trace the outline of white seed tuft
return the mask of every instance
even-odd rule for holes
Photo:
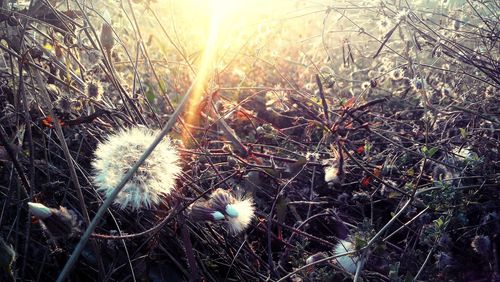
[[[142,208],[149,208],[157,205],[162,202],[162,198],[170,194],[174,188],[176,179],[181,174],[181,169],[178,163],[179,157],[176,149],[168,138],[164,138],[152,153],[140,167],[131,179],[124,187],[117,196],[114,203],[123,209],[128,208],[135,210]],[[130,129],[123,130],[114,135],[108,136],[107,140],[99,144],[95,152],[95,158],[92,164],[94,171],[93,181],[98,186],[97,190],[103,193],[108,197],[126,173],[136,162],[157,136],[158,132],[144,128],[135,127]]]
[[[356,272],[357,266],[359,262],[359,261],[358,257],[351,255],[343,255],[345,256],[337,257],[336,260],[337,264],[343,268],[346,272],[353,274]],[[347,252],[350,252],[355,250],[354,245],[350,242],[344,240],[340,240],[338,244],[336,246],[334,250],[334,254],[337,255]]]
[[[247,228],[251,221],[254,216],[255,209],[252,198],[246,198],[248,199],[238,200],[234,203],[230,205],[233,211],[235,212],[236,216],[230,216],[228,219],[228,223],[227,225],[229,230],[232,234],[236,234],[241,232]],[[228,210],[226,206],[226,211]]]
[[[44,205],[39,203],[28,202],[29,210],[31,214],[40,219],[45,219],[51,216],[52,214],[52,210]]]

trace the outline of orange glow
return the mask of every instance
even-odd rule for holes
[[[257,0],[253,1],[241,0],[187,0],[180,2],[175,2],[179,26],[179,30],[186,30],[186,34],[181,35],[185,40],[184,48],[190,59],[194,59],[193,65],[195,72],[196,82],[184,115],[184,121],[189,125],[197,125],[200,114],[200,103],[207,92],[212,91],[209,86],[216,69],[224,69],[225,63],[229,63],[234,55],[240,52],[242,48],[250,39],[254,40],[264,33],[269,31],[269,21],[279,8],[283,9],[286,0],[271,1]],[[182,138],[186,145],[189,140],[189,133],[185,132]],[[201,50],[201,57],[196,55]]]
[[[204,92],[213,70],[216,57],[217,41],[221,20],[224,15],[224,10],[218,9],[216,5],[211,5],[211,15],[209,31],[201,60],[198,67],[198,71],[196,75],[196,85],[194,86],[192,95],[187,107],[185,117],[185,121],[187,124],[191,124],[196,121],[197,114],[197,107],[201,101]],[[183,141],[188,140],[188,134],[183,134]]]

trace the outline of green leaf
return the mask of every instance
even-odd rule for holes
[[[434,220],[435,225],[438,229],[442,227],[444,223],[443,219],[441,218]]]
[[[467,132],[465,128],[459,128],[461,137],[463,138],[461,139],[466,139],[467,135]]]
[[[389,277],[390,281],[393,282],[401,281],[401,279],[399,277],[399,272],[400,262],[396,262],[395,264],[391,264],[390,266]]]
[[[421,149],[422,153],[428,157],[431,158],[439,149],[435,147],[430,148],[430,150],[427,146],[423,146]]]
[[[432,147],[428,152],[428,156],[429,158],[433,156],[439,149],[435,147]]]
[[[12,267],[14,262],[16,258],[16,253],[12,246],[8,244],[4,241],[2,237],[0,237],[0,269],[1,271],[5,271],[13,280],[14,282],[14,273]]]
[[[284,197],[280,196],[276,205],[276,213],[277,221],[281,223],[284,223],[287,213],[288,209],[288,205],[290,201],[288,197]]]
[[[154,102],[154,101],[156,97],[155,92],[154,94],[153,87],[151,85],[147,85],[150,86],[146,89],[148,89],[146,93],[145,94],[146,98],[150,103]]]

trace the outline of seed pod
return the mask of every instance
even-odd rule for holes
[[[62,59],[63,55],[63,49],[60,43],[56,42],[54,45],[54,48],[55,54],[58,59]]]
[[[79,223],[78,218],[74,212],[65,208],[66,207],[61,207],[58,209],[46,207],[45,205],[38,203],[33,203],[28,203],[29,209],[32,215],[39,219],[42,226],[45,231],[54,239],[58,239],[62,238],[66,239],[74,235],[79,229],[78,227]]]
[[[114,43],[113,31],[111,25],[107,23],[103,23],[101,30],[100,39],[102,45],[105,50],[109,52],[113,47],[115,42]]]
[[[471,245],[474,251],[478,254],[486,257],[490,253],[491,247],[491,241],[488,236],[478,235],[472,240]]]
[[[53,214],[52,213],[51,209],[39,203],[34,203],[30,202],[28,203],[29,209],[32,215],[40,219],[45,219],[51,216]]]

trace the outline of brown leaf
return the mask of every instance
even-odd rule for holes
[[[345,109],[348,109],[353,107],[356,101],[356,97],[352,97],[342,106],[344,110]]]
[[[361,182],[361,184],[364,188],[365,187],[369,186],[372,177],[370,176],[365,176]]]

